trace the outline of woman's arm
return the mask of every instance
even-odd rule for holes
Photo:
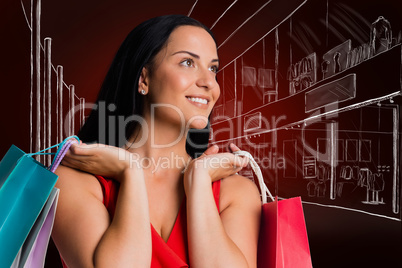
[[[121,162],[113,164],[115,158],[108,152],[95,150],[103,150],[98,148],[93,150],[83,152],[76,148],[65,158],[64,164],[73,167],[84,170],[91,168],[100,168],[99,174],[107,173],[114,174],[115,179],[120,180],[120,187],[114,216],[112,221],[103,203],[103,194],[100,184],[94,176],[65,166],[60,166],[56,172],[60,176],[56,186],[61,189],[54,227],[52,236],[59,251],[66,264],[71,267],[149,267],[152,254],[151,235],[147,196],[144,178],[142,171],[134,167],[121,169],[125,165],[119,166]],[[97,154],[95,161],[92,153]],[[86,160],[81,159],[85,156]],[[98,161],[107,161],[103,163]]]
[[[256,267],[257,246],[261,207],[261,203],[258,190],[252,181],[238,175],[229,175],[238,172],[245,163],[230,154],[219,154],[212,156],[207,156],[199,161],[199,165],[193,164],[185,177],[185,182],[187,201],[189,252],[192,267]],[[220,204],[221,214],[217,211],[211,187],[211,181],[224,177],[221,184]],[[211,168],[211,159],[220,158],[220,162],[224,164]],[[222,162],[223,157],[228,159]]]

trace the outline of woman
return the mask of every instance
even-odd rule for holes
[[[255,267],[259,225],[260,205],[259,193],[253,182],[236,174],[247,164],[246,160],[229,153],[218,153],[218,146],[209,147],[200,157],[192,159],[186,151],[186,147],[200,147],[198,142],[186,138],[191,128],[201,130],[207,127],[209,115],[220,94],[220,89],[216,79],[219,60],[215,41],[210,31],[196,20],[180,15],[170,15],[151,19],[137,26],[128,36],[118,51],[106,77],[97,101],[98,109],[93,111],[79,134],[84,142],[101,142],[109,145],[83,144],[73,146],[56,172],[60,176],[56,186],[61,189],[56,218],[52,236],[66,267],[194,267]],[[100,107],[106,107],[107,116],[102,115]],[[233,143],[230,150],[239,150]]]

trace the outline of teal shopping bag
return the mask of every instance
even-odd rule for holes
[[[53,225],[54,216],[58,195],[58,189],[54,190],[54,186],[58,178],[54,173],[66,153],[71,145],[78,142],[79,138],[75,136],[67,137],[62,143],[55,145],[36,153],[31,154],[27,154],[15,146],[13,144],[0,162],[0,268],[21,267],[43,267],[44,259],[51,229]],[[55,156],[50,167],[46,167],[31,157],[39,154],[51,154]],[[46,153],[44,152],[58,146],[57,153]]]
[[[47,168],[15,146],[13,144],[0,163],[0,267],[10,267],[25,240],[56,182],[58,176],[48,170]]]
[[[20,249],[11,267],[9,268],[37,268],[44,267],[48,245],[53,227],[55,217],[59,194],[60,190],[58,188],[54,187],[43,208],[36,220],[27,237]]]

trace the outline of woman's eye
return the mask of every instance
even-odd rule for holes
[[[186,59],[182,61],[181,64],[187,67],[193,67],[194,65],[194,61],[191,59]]]
[[[209,70],[215,73],[219,72],[218,71],[218,66],[214,66],[216,65],[209,67]]]

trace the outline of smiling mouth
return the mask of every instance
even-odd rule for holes
[[[192,102],[203,104],[208,104],[208,100],[203,98],[193,97],[188,97],[186,98]]]

